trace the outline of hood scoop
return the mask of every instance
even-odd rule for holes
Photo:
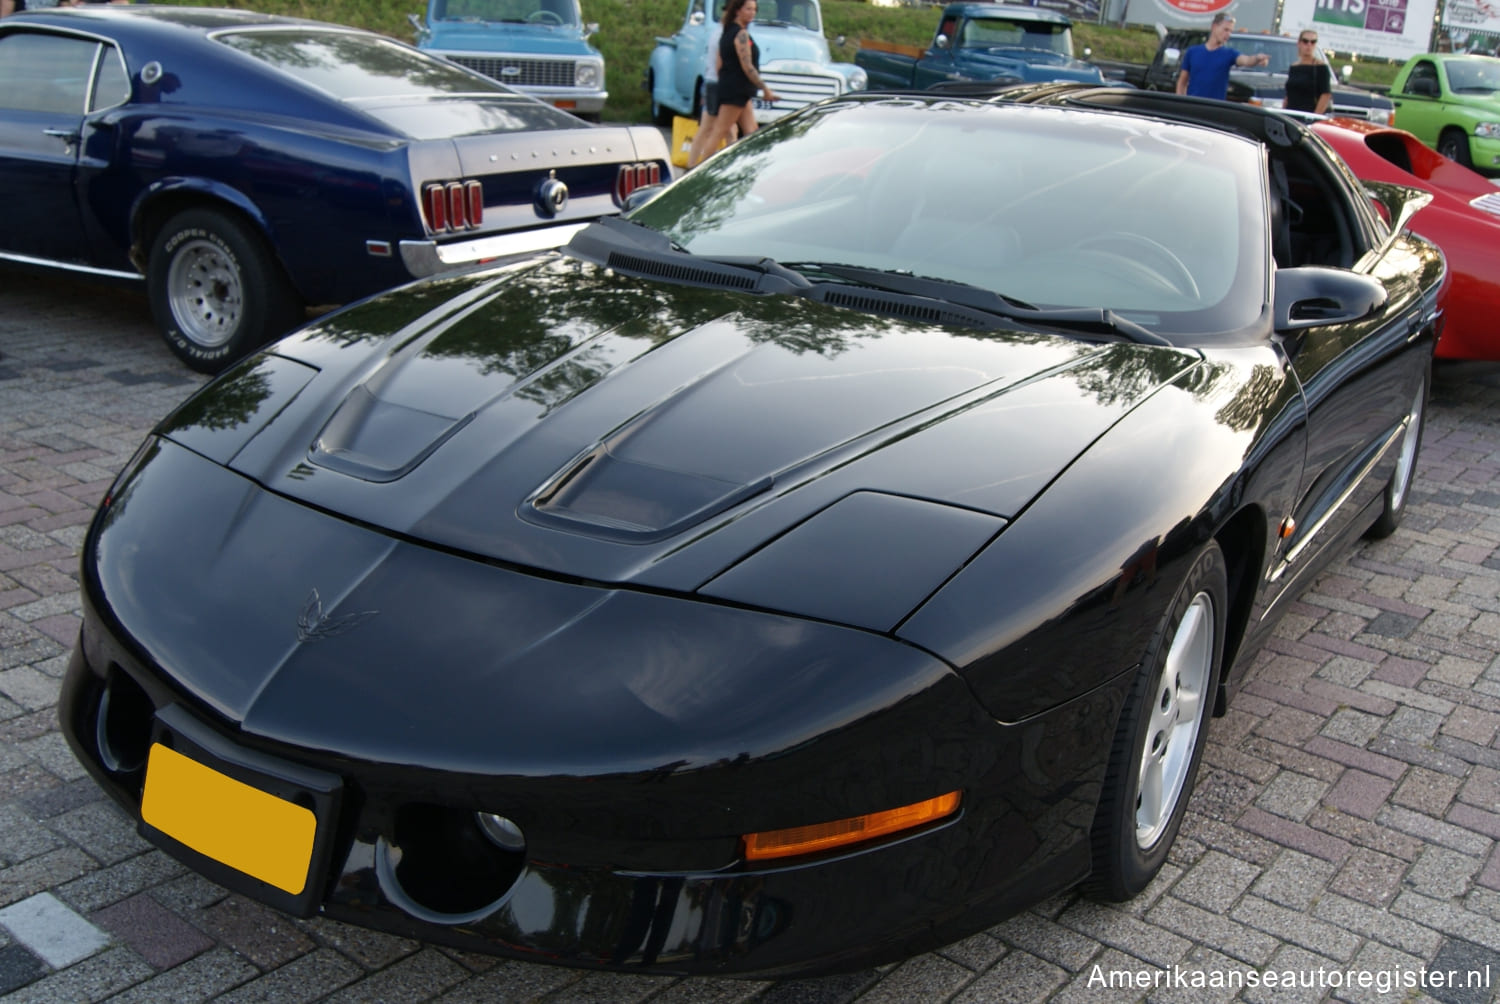
[[[775,479],[768,475],[746,485],[701,474],[665,468],[619,457],[605,444],[580,457],[522,508],[522,516],[532,522],[630,543],[645,543],[669,537],[770,488]]]
[[[360,386],[353,390],[330,419],[310,451],[310,458],[317,465],[370,482],[381,483],[397,480],[409,472],[469,422],[473,413],[456,418],[428,412],[379,399],[368,387]]]

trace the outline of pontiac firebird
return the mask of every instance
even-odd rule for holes
[[[1421,194],[1375,185],[1382,212],[1325,145],[1292,120],[1260,108],[1087,87],[1033,103],[877,93],[828,101],[747,138],[622,218],[593,223],[559,253],[413,285],[326,317],[238,365],[163,421],[107,494],[87,537],[81,568],[85,618],[60,710],[73,750],[151,842],[225,886],[280,908],[512,957],[645,972],[788,975],[891,960],[965,936],[1074,883],[1112,901],[1138,894],[1162,866],[1187,809],[1210,715],[1222,711],[1278,614],[1352,540],[1396,531],[1413,484],[1445,274],[1440,252],[1403,229]]]

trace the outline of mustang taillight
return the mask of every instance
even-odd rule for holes
[[[617,205],[622,205],[625,199],[634,191],[640,188],[661,183],[661,167],[659,162],[643,162],[633,164],[621,165],[618,171],[615,187],[614,199]]]
[[[443,184],[436,183],[425,186],[423,190],[423,206],[429,227],[434,232],[473,229],[482,225],[484,204],[482,184],[477,179]]]
[[[824,823],[747,834],[743,835],[743,853],[747,860],[766,860],[826,851],[914,828],[946,818],[958,810],[962,792],[953,791],[940,796],[897,808]]]

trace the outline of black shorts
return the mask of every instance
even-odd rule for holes
[[[717,116],[719,109],[718,80],[708,80],[703,83],[703,110],[710,116]]]

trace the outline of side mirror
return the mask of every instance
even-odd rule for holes
[[[1161,56],[1163,64],[1169,66],[1174,66],[1178,65],[1181,59],[1181,51],[1174,47],[1167,47],[1162,51]]]
[[[1352,79],[1354,68],[1352,64],[1345,64],[1340,71],[1343,81],[1347,83]]]
[[[701,10],[695,10],[690,15],[688,20],[691,25],[696,26],[700,26],[704,24],[706,20],[705,13]]]
[[[645,204],[653,199],[667,188],[667,184],[648,185],[634,190],[622,200],[622,213],[627,214]]]
[[[430,33],[428,27],[418,15],[414,13],[408,13],[407,18],[419,38]]]
[[[835,46],[841,48],[846,44],[847,39],[845,35],[841,34],[832,39]]]
[[[588,38],[599,32],[599,24],[591,22],[583,25],[583,37]]]
[[[1083,50],[1083,57],[1087,59],[1091,58],[1092,54],[1092,50],[1090,46],[1085,46]]]
[[[936,48],[945,49],[949,47],[951,43],[949,36],[940,32],[934,39],[934,45]]]
[[[1277,269],[1274,275],[1275,290],[1273,312],[1275,330],[1284,333],[1320,326],[1350,322],[1365,317],[1385,305],[1387,298],[1385,287],[1371,276],[1323,266]]]

